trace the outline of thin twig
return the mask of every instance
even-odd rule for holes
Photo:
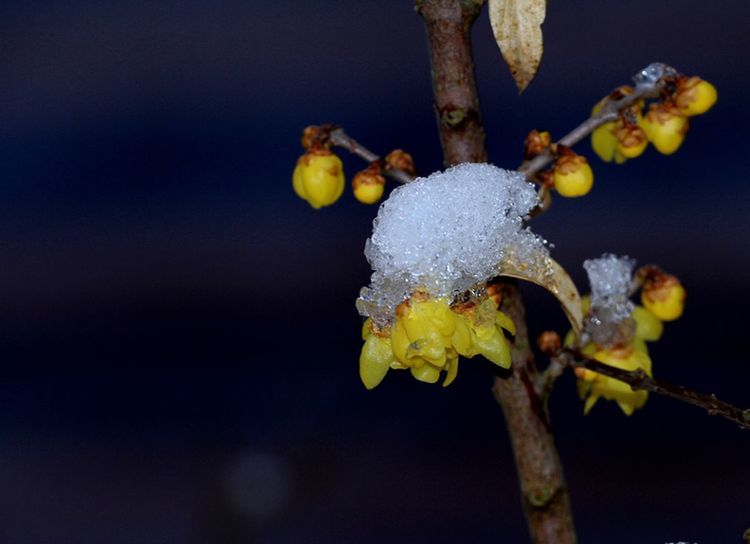
[[[652,85],[637,85],[632,93],[616,100],[608,99],[600,111],[593,115],[556,142],[558,146],[572,147],[589,135],[598,127],[608,122],[616,120],[622,111],[641,99],[657,97],[664,87],[664,82],[658,82]],[[549,148],[532,159],[522,163],[518,170],[526,174],[530,179],[545,168],[555,158]]]
[[[567,362],[563,359],[559,357],[551,357],[548,367],[542,372],[537,375],[534,385],[537,395],[543,398],[547,398],[551,393],[556,381],[562,374],[567,366]]]
[[[659,80],[652,84],[637,84],[632,92],[617,99],[608,98],[598,113],[591,116],[556,142],[554,146],[572,147],[588,136],[598,127],[608,122],[615,121],[623,111],[639,100],[658,97],[665,85],[665,80]],[[330,140],[332,144],[346,149],[369,163],[380,160],[380,157],[349,136],[342,128],[338,127],[330,131]],[[545,168],[555,157],[549,147],[543,152],[531,159],[523,162],[517,169],[531,179]],[[406,172],[398,169],[388,168],[384,173],[399,183],[407,183],[416,179]]]
[[[380,157],[359,143],[348,135],[340,128],[336,128],[330,132],[330,142],[334,145],[341,147],[358,156],[369,163],[380,160]],[[408,183],[415,178],[403,170],[392,168],[385,168],[384,173],[399,183]]]
[[[569,366],[573,368],[582,368],[590,370],[630,385],[634,391],[643,390],[662,395],[702,408],[707,411],[709,415],[719,415],[735,423],[742,429],[750,429],[750,409],[742,409],[719,399],[713,394],[706,394],[684,387],[650,377],[641,369],[630,371],[614,367],[588,357],[573,349],[565,349],[551,359],[556,366]]]

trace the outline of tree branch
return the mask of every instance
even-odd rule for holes
[[[741,429],[750,429],[750,409],[742,409],[721,400],[713,394],[706,394],[650,377],[641,369],[629,371],[614,367],[588,357],[576,350],[565,349],[551,359],[558,366],[587,369],[620,381],[629,384],[633,390],[643,390],[662,395],[702,408],[707,411],[709,415],[718,415],[736,423]]]
[[[362,145],[345,133],[343,129],[339,127],[332,130],[329,137],[332,144],[345,149],[358,156],[367,162],[370,163],[380,160],[380,157]],[[383,173],[400,183],[408,183],[415,178],[403,170],[388,167],[383,169]]]
[[[600,111],[593,115],[556,142],[558,146],[572,147],[590,134],[598,127],[608,122],[616,120],[622,111],[641,99],[658,97],[664,88],[669,77],[674,77],[677,73],[673,68],[656,63],[646,67],[633,78],[637,83],[632,94],[625,95],[617,99],[608,98]],[[549,148],[532,159],[522,163],[518,170],[526,174],[530,179],[545,168],[555,158]],[[649,80],[649,71],[658,68],[663,70],[665,77]]]
[[[493,393],[504,414],[513,449],[527,523],[532,542],[536,544],[574,544],[576,540],[567,488],[551,429],[543,403],[533,388],[536,370],[527,335],[524,305],[514,284],[505,283],[502,292],[503,309],[513,320],[517,329],[512,348],[512,370],[494,378]],[[430,48],[434,96],[445,165],[449,166],[464,162],[486,162],[485,134],[481,121],[470,41],[470,27],[483,6],[484,0],[417,0],[416,7],[425,22]]]
[[[485,132],[482,124],[474,73],[474,66],[470,40],[470,28],[484,5],[484,0],[416,0],[415,7],[425,22],[430,50],[433,88],[438,125],[445,166],[468,162],[486,162]]]

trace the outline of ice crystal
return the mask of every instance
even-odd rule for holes
[[[645,67],[634,76],[633,79],[637,86],[649,87],[653,87],[663,79],[667,77],[675,77],[678,73],[676,69],[664,63],[654,62]]]
[[[629,298],[629,294],[635,261],[627,256],[620,257],[610,254],[604,254],[600,258],[586,260],[583,265],[588,275],[591,291],[591,302],[589,316],[586,322],[585,330],[596,344],[608,346],[626,341],[632,334],[634,325],[629,316],[635,307]]]

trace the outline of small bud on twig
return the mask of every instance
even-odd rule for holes
[[[540,350],[546,355],[551,356],[559,352],[561,348],[561,339],[558,333],[553,331],[544,331],[537,337],[537,344]]]
[[[315,149],[317,148],[330,149],[331,145],[330,136],[331,132],[335,127],[329,124],[323,125],[311,125],[306,127],[303,131],[301,139],[302,147],[307,150]]]
[[[550,147],[551,141],[551,137],[550,133],[546,131],[540,132],[536,130],[532,130],[528,134],[524,143],[524,160],[530,160],[543,152]]]
[[[394,169],[401,170],[412,176],[416,175],[413,159],[410,154],[400,149],[395,149],[385,157],[386,169]]]
[[[378,202],[383,196],[385,184],[385,179],[381,173],[382,171],[381,161],[375,161],[365,169],[357,173],[352,180],[352,187],[355,198],[359,201],[366,204],[373,204]]]

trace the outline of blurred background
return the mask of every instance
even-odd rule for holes
[[[467,362],[451,388],[431,387],[396,372],[369,393],[357,379],[360,322],[353,301],[371,273],[362,253],[377,208],[358,204],[348,190],[337,205],[316,212],[292,193],[291,172],[300,153],[299,134],[305,125],[334,121],[379,154],[400,146],[412,153],[422,174],[441,169],[424,29],[409,0],[215,1],[24,0],[0,2],[0,542],[6,544],[78,543],[523,542],[527,539],[512,456],[500,410],[492,400],[489,363]],[[533,127],[561,135],[581,121],[599,99],[651,61],[663,61],[715,83],[720,101],[710,113],[696,119],[680,152],[667,158],[652,150],[623,166],[602,164],[583,143],[596,173],[595,190],[585,199],[556,201],[551,212],[533,223],[533,229],[555,244],[553,254],[587,290],[582,261],[609,251],[660,265],[681,277],[690,294],[686,313],[652,349],[656,375],[748,407],[750,372],[745,312],[750,302],[750,188],[744,142],[750,128],[750,11],[746,0],[550,1],[544,27],[546,52],[537,79],[520,98],[492,38],[486,11],[473,29],[478,81],[492,162],[508,168],[519,164],[524,135]],[[739,542],[750,521],[750,435],[695,408],[652,396],[645,409],[628,418],[603,400],[584,418],[572,377],[565,376],[550,401],[581,542]],[[531,334],[565,326],[562,313],[544,292],[527,288]],[[343,153],[348,176],[365,165]]]

